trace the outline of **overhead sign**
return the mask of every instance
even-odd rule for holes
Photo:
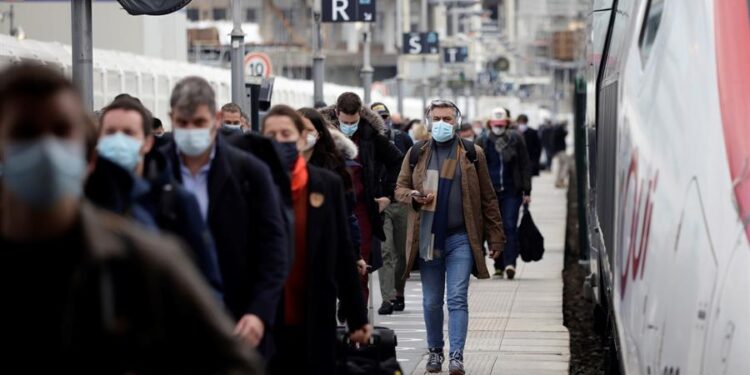
[[[443,50],[443,62],[447,64],[451,64],[464,63],[468,60],[468,46],[461,46],[459,47],[445,47]]]
[[[331,23],[358,22],[376,22],[376,0],[322,0],[321,8],[322,14],[322,22]]]
[[[245,55],[244,62],[244,66],[245,76],[249,78],[252,77],[258,77],[269,78],[272,73],[272,66],[270,57],[266,54],[262,52],[252,52]]]
[[[435,54],[439,53],[439,40],[437,32],[427,32],[425,33],[413,32],[403,34],[402,53],[411,55],[430,54]]]

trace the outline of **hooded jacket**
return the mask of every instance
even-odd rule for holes
[[[383,241],[385,237],[382,218],[375,198],[388,197],[393,201],[394,191],[403,158],[403,154],[385,135],[387,129],[382,119],[378,114],[366,107],[361,107],[359,126],[352,139],[359,148],[359,157],[357,161],[362,163],[364,192],[368,213],[373,226],[373,235]],[[338,128],[339,124],[334,105],[320,109],[321,113],[327,120]],[[380,177],[380,170],[385,170],[384,177]]]

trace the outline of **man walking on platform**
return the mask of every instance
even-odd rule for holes
[[[500,276],[504,273],[508,279],[514,279],[516,262],[519,251],[518,236],[517,232],[519,211],[522,204],[530,203],[531,181],[529,159],[523,136],[510,126],[510,115],[506,109],[498,108],[493,110],[491,119],[487,123],[489,132],[487,136],[479,139],[478,143],[485,151],[491,181],[497,195],[497,199],[502,217],[504,230],[507,241],[502,257],[495,260],[495,275]]]
[[[491,182],[484,153],[481,148],[457,136],[456,132],[461,120],[460,110],[453,102],[446,100],[434,100],[427,109],[426,116],[433,140],[419,142],[407,153],[398,180],[396,192],[397,199],[411,208],[407,238],[407,250],[408,258],[406,274],[411,270],[415,262],[419,262],[423,295],[423,304],[429,352],[427,372],[441,372],[444,359],[443,320],[443,300],[447,285],[449,319],[450,357],[449,369],[451,375],[464,375],[463,353],[468,327],[468,292],[469,280],[472,273],[479,278],[489,278],[482,244],[487,240],[490,256],[495,259],[501,254],[504,242],[500,214]]]
[[[361,257],[370,265],[372,270],[378,269],[383,264],[380,249],[380,242],[386,239],[383,227],[383,220],[381,214],[390,204],[403,155],[398,149],[385,135],[386,129],[382,118],[368,108],[363,106],[360,97],[353,93],[347,92],[340,95],[335,106],[322,109],[321,112],[330,122],[334,124],[359,147],[359,153],[355,161],[358,166],[350,170],[356,197],[355,214],[359,222],[361,235]],[[368,275],[363,275],[361,281],[365,300],[369,298]]]
[[[220,269],[224,283],[224,298],[227,307],[237,322],[235,331],[244,341],[258,348],[266,356],[270,354],[271,344],[266,338],[265,331],[274,324],[280,295],[288,272],[289,254],[285,228],[280,201],[268,167],[254,156],[229,145],[217,131],[222,118],[221,112],[217,112],[214,91],[206,80],[198,77],[186,77],[175,86],[170,101],[175,142],[164,151],[171,157],[174,176],[197,197],[202,217],[207,223],[215,241]]]
[[[540,160],[542,149],[540,138],[538,131],[528,126],[528,117],[524,114],[520,114],[517,119],[517,129],[524,137],[529,157],[531,172],[531,176],[538,176],[540,171]]]
[[[405,307],[405,299],[404,295],[405,283],[404,273],[405,265],[405,252],[407,217],[407,206],[397,201],[391,196],[389,198],[391,202],[383,212],[383,227],[386,239],[382,244],[383,266],[378,272],[380,283],[380,288],[383,301],[378,311],[379,315],[388,315],[396,311],[403,311]],[[386,125],[386,136],[402,153],[406,153],[413,145],[411,138],[406,134],[394,128],[389,110],[383,103],[374,103],[371,107],[383,120]],[[387,173],[384,169],[383,174]]]

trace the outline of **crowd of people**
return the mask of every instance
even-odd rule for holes
[[[74,85],[58,73],[43,67],[20,64],[0,73],[0,241],[6,260],[2,263],[3,291],[9,298],[1,320],[15,353],[37,353],[43,343],[46,360],[22,365],[33,372],[122,373],[336,373],[337,322],[347,325],[349,342],[367,346],[374,331],[367,314],[371,273],[378,271],[383,301],[377,312],[382,316],[406,310],[404,283],[413,269],[420,269],[429,356],[426,370],[439,373],[444,364],[443,307],[447,291],[450,374],[464,374],[463,354],[468,326],[468,289],[470,277],[489,278],[486,257],[494,259],[495,275],[514,279],[518,247],[517,228],[520,206],[530,203],[531,177],[539,173],[542,140],[523,114],[514,122],[508,109],[496,108],[487,122],[463,121],[460,109],[450,100],[435,100],[426,108],[424,121],[405,119],[382,103],[364,103],[355,93],[342,93],[334,105],[295,109],[278,103],[263,115],[258,132],[251,131],[246,116],[234,102],[219,107],[210,84],[200,77],[185,77],[174,86],[169,102],[170,131],[136,98],[123,93],[95,114],[87,113]]]

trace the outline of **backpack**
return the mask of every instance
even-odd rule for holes
[[[476,148],[474,142],[468,141],[462,138],[458,138],[467,152],[467,157],[470,162],[476,165],[477,161],[478,163]],[[409,164],[412,171],[417,164],[420,154],[419,152],[411,152],[409,155]],[[415,143],[411,150],[419,150],[429,141],[423,140]]]

